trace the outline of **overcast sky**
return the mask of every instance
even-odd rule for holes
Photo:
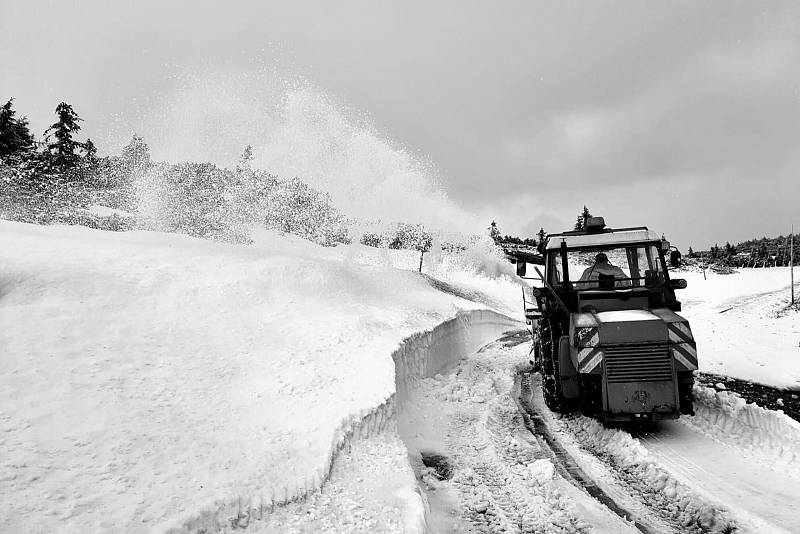
[[[532,235],[541,225],[552,232],[572,223],[584,204],[612,225],[649,225],[684,247],[705,248],[713,242],[787,233],[797,214],[800,171],[800,3],[772,1],[568,2],[365,1],[361,2],[179,1],[43,1],[5,2],[0,21],[0,100],[16,97],[16,110],[28,117],[37,136],[52,122],[55,105],[65,99],[84,119],[84,132],[95,140],[102,153],[119,149],[119,138],[135,130],[148,137],[155,156],[181,159],[196,156],[165,151],[143,119],[161,114],[164,100],[175,97],[180,72],[229,73],[228,79],[263,79],[267,71],[278,77],[302,77],[355,112],[366,114],[379,132],[433,166],[449,198],[489,222],[495,218],[503,233]],[[232,122],[247,121],[247,104],[226,110]]]

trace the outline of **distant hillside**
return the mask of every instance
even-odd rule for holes
[[[764,237],[751,239],[732,245],[727,241],[724,246],[715,245],[706,251],[695,252],[690,249],[689,257],[695,257],[702,258],[714,263],[743,267],[785,266],[789,264],[790,248],[790,236],[781,235],[777,237]],[[796,264],[798,261],[798,250],[800,243],[795,238],[795,251],[794,258]]]

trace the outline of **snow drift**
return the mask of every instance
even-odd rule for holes
[[[691,426],[696,430],[712,437],[721,442],[733,444],[744,452],[749,457],[762,460],[765,464],[800,475],[800,423],[779,412],[768,410],[746,401],[736,394],[724,391],[718,392],[711,388],[696,386],[694,390],[695,398],[695,417],[682,419],[683,423]]]
[[[177,235],[147,232],[107,233],[79,227],[43,227],[0,221],[0,345],[5,348],[0,370],[0,423],[4,450],[0,478],[6,486],[0,505],[0,530],[19,532],[43,530],[144,532],[176,525],[204,510],[218,509],[221,503],[245,503],[251,508],[292,500],[320,484],[330,465],[331,453],[344,436],[365,424],[377,426],[390,415],[396,367],[390,356],[402,339],[454,317],[460,311],[487,307],[464,297],[488,291],[450,284],[457,292],[443,292],[419,273],[349,262],[347,249],[327,249],[296,239],[266,233],[255,247],[224,245]],[[498,284],[496,294],[483,300],[508,302],[508,288]]]

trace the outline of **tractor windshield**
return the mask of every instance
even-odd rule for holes
[[[567,250],[568,278],[573,288],[579,290],[603,289],[603,290],[664,286],[665,280],[662,259],[659,249],[653,245],[632,245],[624,247]],[[561,253],[550,254],[548,269],[550,283],[554,285],[562,285],[565,278]]]

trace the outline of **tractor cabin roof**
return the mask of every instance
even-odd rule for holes
[[[609,229],[598,232],[587,232],[583,231],[565,232],[558,234],[550,234],[547,239],[546,250],[552,250],[559,249],[563,239],[568,249],[577,249],[599,247],[614,247],[635,244],[660,242],[661,238],[654,232],[644,227],[635,227],[637,228]]]

